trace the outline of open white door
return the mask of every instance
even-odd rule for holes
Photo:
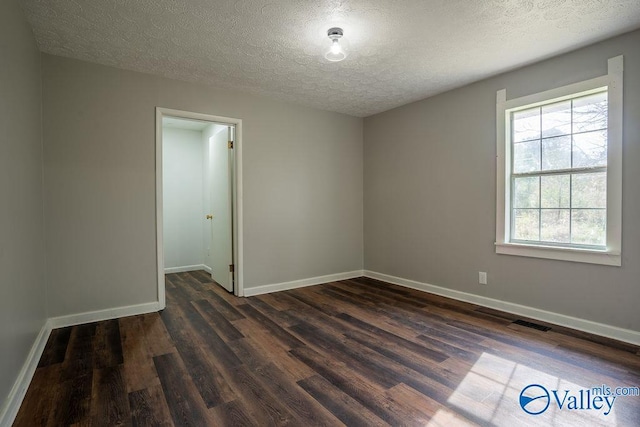
[[[213,280],[230,292],[233,292],[233,264],[233,215],[232,208],[233,204],[232,179],[233,152],[232,145],[233,127],[226,127],[209,138],[209,173],[205,175],[209,179],[210,197],[210,221],[210,247],[208,263],[211,267]]]

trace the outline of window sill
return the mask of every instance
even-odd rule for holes
[[[618,252],[603,250],[584,249],[537,245],[532,245],[517,243],[496,243],[496,253],[501,254],[549,259],[614,266],[621,266],[621,254]]]

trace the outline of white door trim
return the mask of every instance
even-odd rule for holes
[[[163,225],[163,179],[162,168],[163,164],[162,153],[162,118],[167,117],[206,121],[235,127],[234,154],[234,170],[232,188],[234,199],[233,213],[234,219],[233,229],[235,273],[234,294],[238,296],[244,296],[243,277],[243,214],[242,191],[242,120],[238,119],[166,108],[156,107],[156,151],[155,155],[156,161],[155,165],[156,175],[156,230],[158,305],[160,310],[166,307],[164,272]]]

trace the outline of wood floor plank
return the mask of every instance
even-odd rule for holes
[[[26,394],[26,396],[14,422],[14,426],[45,426],[55,407],[55,396],[61,375],[61,364],[55,364],[38,368],[35,372]],[[28,398],[33,395],[35,398]]]
[[[300,347],[289,350],[293,356],[313,369],[313,376],[318,374],[328,380],[336,387],[356,400],[363,401],[362,396],[369,394],[373,395],[383,393],[387,388],[370,381],[367,377],[353,370],[345,363],[332,358],[328,358],[322,353],[308,347]]]
[[[162,317],[172,338],[177,345],[180,358],[205,404],[209,408],[235,399],[236,397],[219,370],[225,368],[229,369],[238,364],[239,360],[225,344],[226,349],[234,356],[230,357],[225,352],[217,355],[215,351],[205,350],[201,345],[201,338],[193,331],[184,327],[189,322],[184,318],[181,308],[174,306],[162,312]]]
[[[175,289],[175,285],[171,282],[171,276],[169,275],[165,275],[165,289]]]
[[[139,316],[135,316],[141,327],[141,332],[143,335],[148,351],[151,356],[157,356],[177,351],[174,344],[171,339],[161,318],[158,313],[151,313]]]
[[[261,295],[260,298],[268,297],[273,300],[285,311],[311,308],[311,306],[307,304],[298,298],[294,297],[294,295],[299,295],[303,290],[307,290],[315,288],[315,286],[305,288],[297,289],[287,292],[279,292],[271,294]]]
[[[198,270],[194,271],[188,272],[188,274],[197,280],[202,284],[213,284],[214,282],[210,274],[205,272],[201,270]]]
[[[175,286],[173,294],[179,297],[182,302],[186,302],[201,299],[201,294],[199,289],[196,289],[188,283],[188,280],[192,280],[191,277],[186,275],[186,273],[177,273],[171,275],[170,281]],[[201,284],[198,282],[199,286]]]
[[[338,312],[333,305],[321,302],[320,302],[309,292],[313,292],[313,286],[308,288],[298,289],[291,292],[289,295],[295,299],[302,303],[306,306],[310,307],[320,312],[331,316],[339,313]]]
[[[345,334],[346,337],[371,349],[381,355],[395,362],[415,371],[438,379],[438,381],[449,386],[452,386],[452,381],[441,376],[438,364],[440,362],[435,362],[431,359],[420,354],[409,350],[400,346],[387,346],[381,343],[381,341],[363,333],[353,331]]]
[[[195,336],[198,338],[205,351],[209,352],[211,356],[219,363],[224,365],[224,367],[241,365],[242,361],[234,353],[222,337],[215,332],[214,328],[210,327],[202,317],[199,312],[194,311],[189,314],[187,318],[190,324],[196,332]]]
[[[252,370],[255,376],[265,388],[269,389],[275,398],[282,403],[294,413],[298,417],[298,421],[308,425],[319,426],[332,426],[337,424],[338,420],[329,412],[315,401],[307,399],[303,392],[298,388],[294,382],[287,379],[283,371],[280,370],[272,363],[266,365]]]
[[[107,367],[111,367],[123,364],[122,344],[118,320],[116,319],[97,323],[96,330],[93,341],[94,368],[99,369]]]
[[[386,293],[397,295],[403,298],[410,296],[410,298],[416,300],[424,302],[430,307],[436,307],[448,309],[453,312],[466,313],[476,310],[479,306],[477,305],[455,300],[445,297],[425,292],[419,292],[396,285],[391,284],[371,278],[361,277],[353,280],[358,282],[367,284],[369,286],[374,287]]]
[[[218,334],[228,341],[239,339],[244,337],[225,316],[213,307],[209,300],[199,300],[193,302],[194,307],[199,311],[203,318],[215,329]]]
[[[392,294],[387,294],[386,292],[374,289],[367,289],[366,291],[354,292],[353,288],[337,284],[322,287],[322,292],[331,291],[349,298],[355,299],[375,305],[380,303],[397,304],[401,304],[412,307],[421,309],[426,307],[428,304],[419,300]]]
[[[272,320],[248,304],[244,304],[237,307],[245,316],[254,320],[263,328],[270,332],[273,337],[277,339],[290,348],[292,348],[304,345],[301,341],[287,331]]]
[[[128,396],[131,413],[133,427],[146,426],[170,427],[174,426],[164,394],[160,385],[131,392]]]
[[[134,317],[119,318],[119,324],[121,332],[123,363],[125,384],[128,393],[159,385],[157,374],[149,348],[141,323]]]
[[[432,349],[430,346],[423,346],[407,339],[393,334],[385,330],[345,313],[340,313],[336,317],[362,330],[370,333],[382,340],[407,349],[423,357],[429,358],[437,362],[441,362],[445,360],[449,357],[445,352]],[[459,353],[464,351],[460,349],[455,349]],[[465,356],[468,357],[469,352],[465,352]],[[451,348],[447,348],[448,352]],[[455,355],[459,357],[460,354]]]
[[[401,412],[396,404],[383,397],[383,393],[386,389],[377,390],[372,387],[364,378],[354,373],[347,367],[333,364],[328,364],[319,354],[308,348],[291,349],[291,353],[310,366],[325,379],[329,381],[332,385],[370,411],[382,420],[392,425],[401,425],[405,423],[404,418],[398,414]]]
[[[196,296],[192,297],[191,301],[196,301],[203,298],[205,292],[210,289],[214,282],[209,278],[207,282],[199,279],[194,276],[193,272],[185,272],[183,273],[178,273],[178,274],[182,280],[188,287],[194,291]]]
[[[261,426],[262,424],[253,419],[240,401],[235,400],[215,408],[212,411],[212,415],[216,421],[216,425],[231,427],[238,427]]]
[[[329,350],[328,357],[336,358],[344,362],[352,368],[382,387],[389,388],[400,382],[392,372],[389,372],[384,363],[372,356],[373,352],[365,347],[358,345],[351,346],[314,326],[304,323],[299,324],[289,328],[308,342],[313,342],[316,349],[324,349]]]
[[[406,414],[410,414],[408,418],[418,426],[426,426],[441,408],[439,403],[420,393],[404,384],[398,384],[385,392],[387,397],[402,406],[403,410]]]
[[[389,425],[377,417],[352,398],[336,388],[325,379],[319,376],[314,376],[307,379],[299,381],[298,384],[315,399],[328,409],[333,414],[347,426],[361,427],[380,426],[385,426]]]
[[[370,279],[358,278],[246,298],[236,298],[201,271],[165,275],[167,307],[161,312],[52,330],[14,425],[20,427],[69,425],[74,426],[132,425],[139,426],[243,426],[286,425],[290,426],[377,425],[446,427],[453,426],[578,426],[637,427],[640,416],[640,397],[618,397],[611,416],[555,409],[534,417],[520,409],[519,392],[531,382],[568,390],[600,385],[633,386],[640,384],[640,347],[549,324],[551,330],[543,331],[512,323],[518,316]]]
[[[71,327],[66,327],[53,330],[50,335],[38,365],[38,367],[45,367],[53,364],[62,363],[64,360],[66,352],[72,329]]]
[[[265,353],[265,352],[257,352],[258,344],[252,341],[252,337],[248,336],[229,343],[230,348],[243,360],[243,364],[247,366],[253,371],[261,367],[269,364],[270,362]]]
[[[172,329],[175,332],[180,328],[184,327],[185,323],[189,325],[189,330],[194,332],[190,336],[199,340],[218,361],[226,366],[236,366],[242,363],[238,357],[233,353],[226,343],[215,330],[202,316],[198,311],[193,309],[191,304],[185,304],[185,305],[168,308],[164,311],[162,317],[166,324],[172,318],[169,314],[174,311],[179,312],[182,320],[182,324],[175,324]],[[172,334],[174,341],[177,337]]]
[[[269,299],[262,296],[260,299],[256,298],[251,298],[247,299],[247,303],[281,327],[286,328],[293,325],[297,322],[296,318],[290,315],[285,311],[280,310],[268,303]]]
[[[236,366],[230,370],[230,377],[237,389],[241,390],[241,398],[254,419],[258,420],[262,425],[275,426],[294,425],[303,421],[296,419],[291,409],[287,407],[274,396],[257,380],[252,372],[246,366]]]
[[[257,301],[261,301],[279,311],[285,311],[293,308],[291,304],[291,298],[286,293],[280,292],[270,294],[265,294],[261,295],[259,299],[255,299]],[[253,301],[254,299],[249,299]]]
[[[385,357],[374,352],[363,351],[356,342],[345,343],[341,342],[312,326],[301,323],[291,328],[293,330],[309,339],[316,343],[316,348],[327,348],[332,349],[330,356],[344,361],[349,366],[374,382],[386,388],[390,388],[402,382],[432,397],[443,404],[452,391],[451,385],[446,383],[441,379],[435,380],[420,374],[390,358]]]
[[[197,271],[187,271],[185,272],[174,273],[182,279],[184,283],[191,283],[193,289],[197,291],[201,291],[211,286],[214,282],[210,275],[202,270],[202,276],[199,275]]]
[[[276,341],[272,340],[268,334],[261,331],[252,331],[252,333],[241,340],[237,340],[229,343],[229,345],[243,362],[252,369],[273,363],[280,369],[286,373],[287,377],[295,381],[306,378],[314,374],[313,370],[290,355],[287,349],[279,345]]]
[[[131,426],[132,424],[130,409],[123,377],[123,370],[121,365],[99,369],[95,369],[93,373],[93,387],[91,401],[91,408],[92,424],[97,425],[124,426]]]
[[[90,416],[90,405],[92,393],[92,383],[93,379],[92,375],[82,375],[84,376],[75,377],[58,384],[55,399],[56,404],[52,413],[48,420],[47,425],[54,426],[64,424],[73,424],[87,420]]]
[[[537,357],[544,357],[549,359],[553,363],[559,363],[577,367],[587,365],[591,365],[592,357],[583,353],[572,351],[565,351],[561,348],[557,348],[556,344],[547,342],[539,335],[532,336],[530,333],[521,333],[520,335],[512,336],[508,332],[501,330],[492,331],[488,329],[484,329],[466,322],[458,321],[450,321],[449,323],[459,328],[468,330],[491,339],[507,345],[512,348],[517,348],[521,351],[526,351],[531,353]],[[591,366],[589,371],[594,371],[603,375],[611,377],[615,381],[621,381],[629,375],[629,371],[622,365],[613,366],[608,364],[606,360],[599,359],[599,363]]]
[[[178,355],[174,354],[167,354],[154,357],[154,363],[160,379],[161,384],[172,419],[173,423],[177,426],[198,426],[213,425],[213,419],[210,415],[195,386],[188,375],[184,366],[181,362]]]
[[[64,362],[62,364],[61,380],[62,381],[85,375],[92,375],[94,366],[93,339],[96,331],[97,323],[90,323],[92,324],[79,325],[73,328],[68,344]]]
[[[234,304],[231,304],[228,300],[226,296],[226,298],[219,293],[217,293],[210,289],[209,289],[203,293],[205,298],[208,299],[211,304],[230,321],[233,322],[233,321],[243,319],[244,317],[236,308]],[[238,299],[235,304],[240,304],[243,299]]]

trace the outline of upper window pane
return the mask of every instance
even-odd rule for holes
[[[571,134],[572,130],[571,123],[572,119],[571,100],[542,106],[541,128],[541,136],[544,138]]]
[[[571,153],[572,149],[571,142],[571,135],[563,136],[545,139],[542,140],[542,170],[554,170],[571,168]]]
[[[540,141],[537,140],[522,142],[515,144],[513,148],[514,164],[513,168],[515,173],[523,173],[535,171],[539,171],[541,158],[540,149]]]
[[[607,130],[598,131],[582,133],[573,135],[573,167],[598,167],[607,165]]]
[[[541,130],[540,107],[527,110],[514,112],[512,116],[512,120],[513,142],[518,142],[535,139],[539,139],[541,134]]]
[[[608,92],[604,92],[579,98],[573,100],[573,131],[574,133],[606,129],[608,126]]]

